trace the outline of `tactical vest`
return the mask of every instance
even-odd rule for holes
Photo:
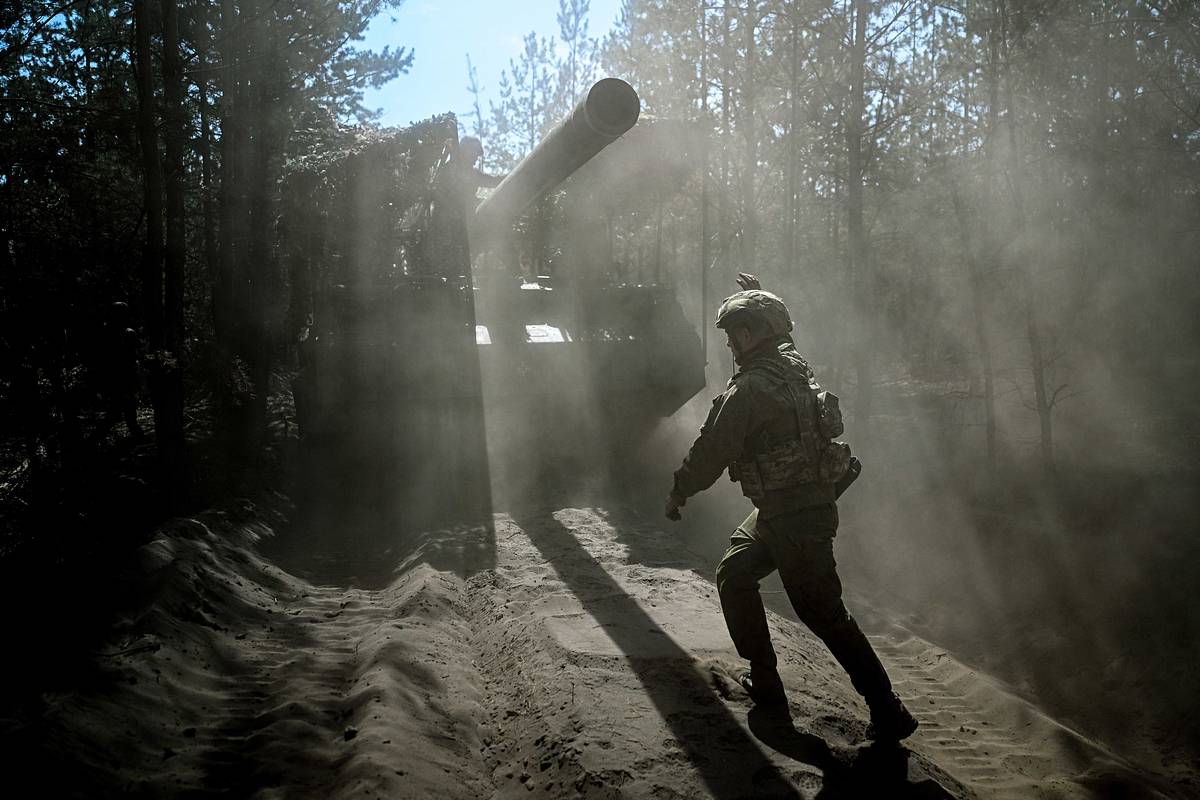
[[[845,431],[837,396],[820,388],[806,362],[794,351],[786,350],[779,353],[781,358],[768,357],[750,362],[745,369],[766,377],[771,383],[781,405],[793,412],[767,421],[746,440],[743,453],[729,468],[730,479],[740,483],[743,494],[752,500],[766,497],[768,492],[784,491],[817,484],[833,484],[846,473],[850,460],[850,449],[847,443],[832,441]]]

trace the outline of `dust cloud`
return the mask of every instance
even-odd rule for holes
[[[1199,655],[1200,607],[1190,589],[1200,577],[1196,459],[1198,363],[1195,199],[1169,163],[1147,156],[1110,195],[1060,189],[1048,178],[1025,186],[1025,217],[1006,213],[996,197],[1008,190],[975,173],[956,174],[898,194],[872,236],[873,296],[865,303],[846,286],[838,252],[807,248],[792,265],[765,258],[757,272],[792,308],[797,346],[850,413],[845,438],[865,464],[863,476],[839,503],[843,521],[837,544],[851,605],[866,619],[891,618],[943,645],[1129,754],[1168,770],[1198,753],[1193,665]],[[710,337],[707,387],[699,397],[660,426],[641,455],[658,479],[642,502],[655,515],[674,470],[733,366]],[[688,503],[679,535],[715,562],[724,539],[750,507],[723,479],[711,493]],[[1053,458],[1046,459],[1031,371],[1029,319],[1033,318],[1042,348]],[[707,273],[709,309],[689,308],[696,325],[709,324],[718,299],[737,290],[732,278],[745,267],[734,255]],[[867,331],[873,368],[870,419],[855,418],[863,390],[854,366]],[[955,184],[975,198],[973,212],[991,216],[968,232],[966,248],[953,209]],[[994,452],[988,457],[983,347],[993,379]],[[681,299],[700,297],[696,268],[673,272]],[[1148,172],[1172,187],[1152,194],[1144,183]],[[1070,226],[1038,224],[1050,212],[1071,218]],[[693,243],[679,263],[694,263],[698,254]]]
[[[1005,175],[946,156],[929,167],[929,178],[895,189],[870,221],[866,266],[851,274],[835,196],[812,207],[789,262],[774,245],[751,250],[730,216],[741,198],[699,168],[742,157],[735,144],[704,136],[695,126],[646,116],[639,125],[593,159],[526,215],[521,242],[461,255],[461,292],[473,292],[475,323],[486,328],[487,344],[468,343],[445,303],[430,302],[446,285],[436,282],[401,315],[377,315],[378,325],[404,325],[388,340],[423,370],[394,386],[446,386],[422,395],[409,410],[384,409],[395,425],[372,424],[354,452],[373,452],[387,436],[407,461],[377,473],[403,516],[467,498],[484,526],[490,511],[587,505],[631,510],[655,519],[677,466],[733,367],[710,318],[739,271],[753,271],[792,308],[797,346],[849,414],[846,437],[867,468],[843,501],[838,549],[851,603],[865,619],[894,619],[1012,683],[1019,691],[1132,755],[1166,769],[1200,750],[1191,721],[1200,708],[1187,688],[1200,639],[1200,605],[1189,594],[1197,576],[1195,467],[1197,346],[1194,194],[1169,157],[1148,156],[1098,186],[1046,174]],[[750,509],[733,484],[725,480],[689,503],[673,533],[715,565],[726,536]],[[391,215],[410,260],[396,267],[409,287],[421,283],[420,244],[404,240],[411,213]],[[704,342],[704,388],[672,371]],[[1061,159],[1061,172],[1087,176],[1094,165]],[[477,347],[479,373],[463,376]]]

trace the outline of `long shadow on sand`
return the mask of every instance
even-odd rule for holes
[[[723,703],[717,700],[714,689],[692,665],[695,659],[670,637],[609,574],[564,525],[547,512],[514,514],[513,518],[585,608],[620,649],[657,710],[715,798],[753,797],[790,798],[803,796],[772,761],[763,754],[754,739],[789,758],[821,769],[825,783],[817,797],[838,800],[857,800],[870,797],[954,800],[942,787],[929,779],[911,783],[908,777],[908,752],[900,747],[865,748],[852,757],[838,758],[822,738],[795,730],[789,717],[769,717],[757,708],[748,713],[749,733]],[[656,655],[652,659],[638,656],[649,651]]]
[[[692,657],[675,643],[558,520],[546,513],[514,515],[514,519],[589,613],[624,652],[633,671],[714,798],[747,797],[747,774],[756,797],[801,798],[800,794],[762,753],[732,713],[719,702],[705,703],[684,714],[689,698],[713,697],[713,690],[691,666]],[[640,658],[635,654],[648,651],[662,654],[654,658]],[[720,752],[725,758],[713,757]]]
[[[892,800],[954,800],[953,796],[937,783],[928,779],[909,780],[909,750],[897,745],[876,744],[857,750],[851,757],[839,756],[819,736],[797,730],[787,710],[768,710],[756,707],[746,715],[753,736],[765,745],[789,758],[822,769],[825,783],[815,800],[859,800],[863,798],[888,798]]]

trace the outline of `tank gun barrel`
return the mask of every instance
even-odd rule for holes
[[[640,111],[640,99],[634,89],[625,81],[615,78],[605,78],[595,83],[570,114],[537,145],[474,211],[473,227],[477,238],[486,243],[509,226],[533,203],[559,184],[602,149],[630,129],[637,121]]]

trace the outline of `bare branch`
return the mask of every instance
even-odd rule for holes
[[[57,7],[41,19],[34,22],[24,40],[11,46],[0,52],[0,64],[15,56],[19,56],[24,49],[28,47],[35,37],[45,29],[53,20],[69,11],[76,6],[81,4],[85,0],[69,0]]]

